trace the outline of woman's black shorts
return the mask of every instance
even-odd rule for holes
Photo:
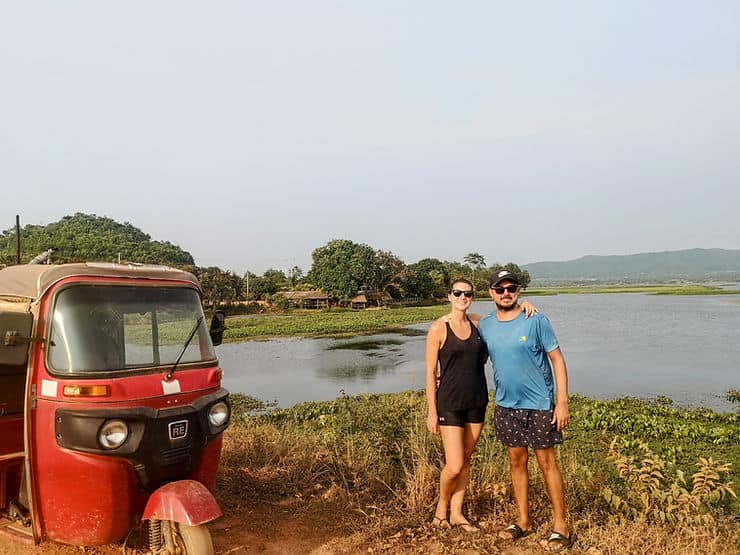
[[[468,423],[483,423],[485,419],[486,407],[485,406],[477,408],[451,411],[438,412],[438,422],[440,426],[452,426],[463,427]]]

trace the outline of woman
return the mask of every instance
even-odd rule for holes
[[[468,279],[459,278],[451,284],[448,296],[451,306],[451,312],[434,322],[429,329],[426,346],[426,389],[428,409],[427,426],[431,434],[441,434],[445,455],[445,464],[440,476],[440,493],[432,524],[438,527],[458,526],[466,532],[479,532],[478,528],[469,522],[462,512],[463,500],[470,475],[470,461],[484,424],[488,395],[484,366],[487,359],[487,350],[477,330],[480,315],[466,314],[474,298],[474,286]],[[526,300],[523,305],[527,316],[536,311]]]

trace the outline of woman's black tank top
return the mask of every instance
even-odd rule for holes
[[[471,329],[470,337],[465,340],[458,339],[447,321],[446,326],[446,338],[438,354],[441,375],[439,388],[437,392],[437,412],[463,410],[485,407],[488,402],[488,390],[485,375],[484,365],[487,357],[487,350],[484,342],[481,338],[476,326],[468,319]]]

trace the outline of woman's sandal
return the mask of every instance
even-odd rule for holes
[[[575,537],[572,532],[570,536],[566,536],[554,530],[546,540],[541,540],[540,543],[547,551],[555,552],[570,548],[572,547],[575,541]]]
[[[479,528],[469,522],[462,522],[458,523],[450,524],[454,528],[458,528],[462,530],[467,533],[476,533],[481,532]]]
[[[450,528],[451,526],[448,520],[436,516],[432,519],[431,524],[431,526],[435,528]]]
[[[532,531],[531,529],[527,530],[523,530],[518,524],[515,523],[508,526],[504,530],[499,531],[498,536],[501,539],[513,541],[529,535]],[[509,537],[504,537],[500,534],[509,534]]]

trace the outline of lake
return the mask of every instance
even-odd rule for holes
[[[740,295],[704,296],[661,296],[631,293],[627,294],[561,295],[529,299],[552,320],[568,365],[570,392],[597,398],[612,398],[626,395],[651,398],[664,394],[682,405],[700,405],[719,410],[734,410],[724,396],[729,389],[740,389]],[[286,407],[304,401],[333,399],[344,394],[385,393],[424,388],[425,375],[424,362],[425,336],[429,323],[408,326],[403,334],[379,334],[343,339],[282,339],[223,344],[217,348],[226,388]],[[496,307],[492,302],[474,302],[471,311],[486,315]],[[489,385],[493,382],[489,363],[487,374]]]

